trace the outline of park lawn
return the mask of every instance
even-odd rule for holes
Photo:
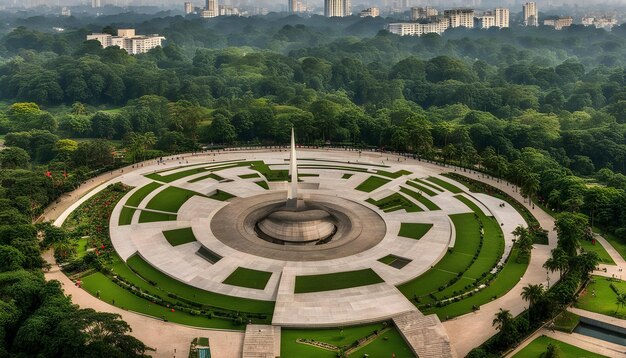
[[[247,174],[239,175],[239,178],[244,179],[258,178],[261,176],[257,173],[249,173],[251,174]]]
[[[425,179],[455,194],[462,193],[463,191],[455,185],[436,177],[429,177]]]
[[[165,183],[169,183],[182,178],[193,175],[210,171],[205,167],[201,167],[199,168],[195,168],[181,171],[167,175],[163,176],[157,173],[153,173],[145,175],[148,178]]]
[[[251,269],[240,267],[238,267],[235,271],[228,276],[222,283],[235,286],[264,290],[268,282],[272,275],[272,272],[268,272]]]
[[[197,241],[192,229],[193,228],[185,228],[177,229],[173,230],[163,231],[163,234],[168,242],[173,246],[177,246],[185,244],[191,242]]]
[[[404,175],[410,175],[413,173],[412,172],[404,170],[400,170],[395,172],[391,172],[383,170],[376,170],[376,174],[388,177],[394,179],[396,179]]]
[[[342,175],[342,179],[347,179],[351,178],[354,174],[349,173],[345,173]]]
[[[464,204],[480,217],[481,217],[481,219],[486,216],[482,210],[472,201],[466,197],[462,195],[456,195],[453,197],[460,201]]]
[[[155,195],[147,204],[146,207],[148,209],[176,213],[185,202],[193,196],[196,195],[205,196],[193,191],[173,186],[169,186]]]
[[[464,275],[465,276],[479,279],[483,273],[491,270],[497,263],[504,252],[504,239],[502,231],[496,220],[491,217],[482,216],[484,235],[483,244],[476,261],[468,270]]]
[[[130,225],[132,221],[133,216],[136,210],[136,209],[131,208],[127,207],[123,207],[120,213],[120,215],[118,221],[118,225],[122,226],[123,225]]]
[[[453,252],[464,253],[472,256],[479,250],[480,242],[480,224],[479,222],[473,213],[466,213],[464,214],[453,214],[449,216],[455,227],[456,234],[455,243],[453,248]]]
[[[164,221],[175,221],[178,217],[174,214],[168,214],[156,212],[141,210],[138,222],[141,223],[157,222]]]
[[[366,200],[369,203],[375,205],[384,212],[391,212],[405,209],[406,212],[418,212],[423,211],[421,208],[402,195],[397,193],[395,193],[377,201],[370,198]]]
[[[423,179],[415,178],[412,180],[415,181],[415,182],[431,188],[435,190],[440,192],[444,192],[444,189],[443,189],[432,183]]]
[[[406,181],[406,184],[413,187],[414,188],[419,190],[424,193],[425,193],[430,196],[434,196],[438,195],[438,193],[430,189],[425,186],[420,184],[415,181],[408,180],[410,181]]]
[[[500,297],[505,294],[519,282],[519,278],[523,276],[528,266],[528,262],[520,263],[515,262],[519,251],[515,247],[511,252],[510,257],[495,279],[486,287],[473,295],[456,302],[447,305],[442,307],[432,307],[421,311],[425,314],[436,313],[442,321],[446,319],[456,317],[467,313],[472,312],[473,305],[479,307],[484,304],[492,301],[496,297]]]
[[[626,241],[623,241],[618,238],[612,234],[610,233],[603,232],[599,229],[595,227],[594,226],[593,231],[602,235],[618,252],[622,257],[622,258],[626,259]]]
[[[320,342],[328,343],[338,347],[347,346],[358,340],[367,336],[375,331],[383,328],[383,323],[377,323],[361,326],[324,329],[295,329],[285,328],[281,330],[281,357],[290,358],[307,358],[326,357],[331,358],[336,357],[336,352],[331,351],[296,342],[297,339],[311,339]]]
[[[236,196],[222,190],[217,189],[214,195],[209,196],[210,199],[212,199],[220,201],[226,201]]]
[[[314,275],[296,276],[295,287],[294,293],[302,293],[317,292],[335,290],[370,285],[384,282],[385,281],[370,268],[367,269],[326,274]]]
[[[610,284],[613,283],[621,293],[626,293],[626,281],[622,281],[600,276],[592,276],[592,280],[588,285],[575,304],[576,307],[585,310],[611,316],[615,316],[622,319],[624,315],[621,311],[626,312],[622,309],[618,310],[616,303],[617,294],[611,289]],[[595,297],[592,295],[595,289]]]
[[[209,178],[215,180],[219,182],[220,181],[224,180],[224,178],[214,173],[210,173],[210,174],[198,177],[199,178],[195,178],[188,181],[189,183],[193,183],[201,181]]]
[[[572,333],[580,321],[580,316],[573,313],[565,310],[558,315],[555,319],[553,328],[557,330],[562,331],[568,333]]]
[[[407,298],[411,299],[416,296],[418,297],[427,295],[432,292],[436,292],[438,288],[444,285],[456,276],[454,272],[444,271],[433,267],[418,277],[397,287]]]
[[[156,182],[152,182],[140,188],[130,196],[125,205],[133,207],[138,207],[145,197],[153,191],[158,188],[162,186],[162,184]]]
[[[77,240],[76,241],[76,257],[81,258],[79,257],[83,257],[86,254],[88,246],[88,237],[82,237]]]
[[[260,313],[271,315],[274,308],[274,302],[247,299],[224,295],[203,290],[186,284],[170,277],[155,268],[138,255],[134,255],[127,260],[128,266],[138,275],[149,281],[155,282],[160,289],[177,295],[188,300],[211,306],[237,311]]]
[[[255,181],[254,183],[267,190],[269,190],[269,186],[267,182],[262,180],[263,181]]]
[[[419,240],[432,228],[433,224],[415,223],[401,223],[401,227],[398,236]]]
[[[351,356],[358,357],[386,357],[407,358],[411,358],[415,357],[410,347],[406,343],[399,331],[394,326],[368,344],[358,349],[351,354]]]
[[[235,329],[242,330],[243,326],[235,326],[231,321],[217,318],[210,319],[203,316],[193,316],[187,313],[180,311],[171,312],[171,309],[153,303],[130,292],[116,284],[100,272],[97,272],[81,279],[82,283],[81,287],[91,294],[97,297],[97,292],[100,291],[100,299],[110,304],[115,300],[114,305],[123,309],[137,312],[160,319],[166,318],[169,321],[190,326],[227,329]]]
[[[546,351],[549,344],[552,344],[560,348],[561,356],[562,357],[591,358],[601,358],[605,356],[591,352],[552,338],[543,335],[535,339],[512,357],[515,358],[538,358],[543,357],[543,355]]]
[[[581,248],[585,251],[596,252],[599,258],[601,263],[612,265],[615,265],[615,263],[606,250],[600,242],[596,241],[595,244],[588,240],[579,240]]]
[[[432,211],[436,210],[440,210],[440,208],[435,204],[424,196],[416,192],[404,187],[401,187],[400,190],[401,192],[406,194],[412,197],[418,201],[425,206],[426,206],[427,209]]]
[[[266,164],[262,161],[254,161],[249,163],[251,167],[249,168],[257,171],[267,179],[267,181],[286,181],[290,180],[289,171],[284,169],[278,170],[273,170]]]
[[[383,178],[375,176],[370,176],[363,182],[356,187],[356,191],[357,190],[365,192],[371,192],[390,182],[390,180],[388,179]]]
[[[390,254],[377,260],[378,261],[385,264],[389,265],[397,259],[397,256],[393,255],[394,254]]]

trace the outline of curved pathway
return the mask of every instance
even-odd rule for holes
[[[456,169],[461,174],[484,182],[502,190],[525,205],[536,217],[544,229],[549,230],[549,245],[535,245],[529,267],[517,285],[504,296],[491,303],[483,305],[479,311],[444,322],[444,326],[459,356],[465,356],[470,350],[483,342],[497,332],[492,326],[493,315],[501,308],[509,309],[514,316],[524,311],[525,303],[520,296],[523,287],[531,283],[541,283],[545,286],[556,281],[559,274],[549,274],[549,282],[543,264],[550,254],[550,250],[556,246],[556,233],[554,229],[554,219],[538,207],[531,208],[514,188],[503,181],[498,181],[473,172]],[[59,280],[63,285],[66,293],[72,296],[72,301],[82,307],[89,307],[97,310],[118,313],[134,328],[133,335],[144,342],[149,346],[157,349],[155,356],[187,356],[190,341],[197,336],[209,336],[215,356],[224,357],[240,357],[243,341],[243,333],[198,329],[160,321],[156,319],[120,309],[110,305],[92,296],[83,290],[78,288],[53,264],[51,272],[46,273],[46,278]],[[106,173],[90,180],[71,193],[64,195],[46,210],[39,220],[53,220],[57,218],[77,200],[104,183],[133,169],[129,166],[122,169]],[[425,166],[443,173],[454,171],[454,167],[439,165],[383,153],[364,152],[358,156],[363,160],[393,164],[398,162]],[[188,159],[191,163],[205,161],[209,157],[214,158],[224,153],[230,154],[235,151],[196,155],[184,155],[184,160],[180,160],[173,156],[165,158],[167,162],[175,165],[184,164]],[[144,162],[144,165],[156,164],[153,160]],[[51,253],[46,253],[47,260],[52,261]],[[468,327],[481,327],[481,329],[468,329]]]

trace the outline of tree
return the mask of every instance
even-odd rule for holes
[[[616,297],[616,302],[615,302],[617,307],[616,312],[617,313],[620,308],[626,307],[626,294],[622,293],[618,293]]]
[[[558,247],[562,248],[570,257],[576,256],[578,248],[579,249],[581,240],[589,239],[591,234],[591,230],[589,227],[588,217],[586,215],[579,213],[562,213],[557,216],[555,226],[558,236]]]
[[[561,248],[557,247],[551,251],[551,257],[547,259],[543,266],[545,268],[551,272],[559,271],[560,276],[562,278],[563,272],[567,270],[569,266],[569,262],[567,253]]]
[[[23,168],[27,168],[30,160],[29,154],[24,149],[17,147],[10,147],[0,151],[0,169],[8,169]]]
[[[560,348],[552,343],[549,343],[546,349],[546,351],[543,355],[543,358],[559,358],[561,357],[561,353]]]
[[[543,297],[544,293],[544,288],[542,284],[531,284],[524,286],[522,291],[521,296],[523,300],[529,302],[529,314],[530,320],[534,319],[534,314],[535,304],[540,301]]]
[[[11,246],[4,245],[0,245],[0,272],[12,271],[20,269],[24,263],[26,259],[24,255],[17,249]]]
[[[495,317],[492,322],[492,326],[495,326],[497,330],[499,330],[502,332],[506,330],[510,327],[512,326],[513,318],[513,317],[509,310],[505,310],[501,308],[500,309],[495,315]]]

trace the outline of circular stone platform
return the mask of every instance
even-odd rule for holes
[[[219,210],[212,218],[210,226],[212,233],[218,240],[236,250],[257,256],[286,261],[317,261],[334,259],[354,255],[372,248],[383,239],[387,231],[385,222],[380,215],[368,208],[354,201],[337,196],[318,194],[311,194],[306,201],[308,207],[315,208],[323,208],[325,213],[332,217],[335,222],[336,230],[330,242],[319,245],[284,245],[270,242],[260,237],[255,229],[256,224],[260,221],[264,225],[267,219],[262,220],[275,212],[285,204],[285,193],[280,191],[243,198],[232,198],[228,205]],[[313,219],[319,219],[316,215]]]

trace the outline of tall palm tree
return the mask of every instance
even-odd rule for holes
[[[505,310],[501,308],[500,308],[499,312],[496,313],[494,318],[492,322],[492,325],[496,327],[496,329],[501,331],[505,330],[511,325],[513,317],[509,310]]]
[[[535,305],[542,298],[544,294],[544,288],[542,284],[530,284],[525,287],[524,286],[522,291],[521,296],[523,300],[529,302],[529,318],[531,319],[533,318]]]
[[[618,293],[616,299],[616,304],[617,306],[616,313],[618,312],[619,308],[622,308],[626,306],[626,294],[622,293]]]

